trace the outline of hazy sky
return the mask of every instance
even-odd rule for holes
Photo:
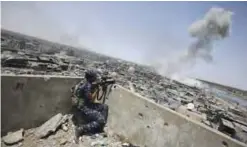
[[[231,33],[230,37],[215,44],[213,52],[214,62],[209,64],[199,60],[194,68],[186,72],[186,76],[196,77],[237,87],[247,90],[247,2],[2,2],[1,8],[2,12],[2,27],[11,30],[43,38],[54,41],[58,41],[75,45],[87,47],[95,51],[133,61],[141,63],[151,63],[158,58],[165,58],[187,49],[192,40],[188,32],[188,27],[195,21],[202,18],[209,9],[214,6],[220,7],[231,10],[233,14]]]

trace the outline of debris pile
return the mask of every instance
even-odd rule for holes
[[[79,142],[77,145],[74,141],[74,136],[75,138],[74,131],[74,126],[71,115],[67,115],[57,114],[50,119],[39,127],[26,130],[22,129],[16,132],[11,132],[2,138],[2,142],[1,146],[3,147],[7,146],[15,147],[19,146],[26,147],[34,146],[39,147],[46,147],[50,146],[54,147],[69,146],[78,146],[97,147],[101,146],[114,147],[138,147],[126,142],[122,142],[117,135],[113,134],[108,131],[108,128],[105,128],[105,132],[98,134],[96,134],[89,136],[86,135],[81,137]]]
[[[218,130],[230,136],[243,142],[247,143],[247,114],[247,102],[243,100],[243,98],[247,99],[247,94],[242,93],[242,97],[241,103],[227,99],[218,94],[220,90],[229,95],[229,90],[226,92],[221,89],[214,90],[216,89],[208,85],[210,89],[188,85],[175,80],[171,80],[156,73],[154,69],[148,66],[140,65],[134,63],[121,60],[94,53],[83,49],[79,50],[72,47],[57,44],[35,38],[18,35],[12,32],[2,31],[2,49],[1,60],[2,66],[1,74],[7,74],[20,75],[25,74],[75,76],[78,77],[84,77],[84,71],[88,69],[97,69],[99,73],[111,75],[118,84],[153,101],[189,117]],[[51,132],[38,132],[44,136],[57,130],[51,130]],[[24,44],[33,44],[34,48],[24,47]],[[56,126],[61,124],[45,124],[45,126]],[[13,41],[10,40],[14,40],[17,44],[21,42],[22,45],[13,45]],[[61,121],[61,116],[57,116],[57,120]],[[66,52],[70,49],[70,55]],[[71,53],[73,49],[75,53]],[[67,127],[62,125],[64,129]]]
[[[20,131],[12,132],[8,133],[5,137],[2,138],[3,142],[7,145],[12,145],[20,142],[23,141],[23,137],[24,131],[23,129],[18,130]]]

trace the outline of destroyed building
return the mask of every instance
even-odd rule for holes
[[[27,39],[27,37],[21,38],[19,33],[18,38],[13,33],[4,32],[2,35],[2,45],[1,58],[2,74],[10,74],[19,75],[23,74],[52,75],[59,75],[79,77],[83,76],[85,70],[93,68],[96,69],[102,73],[107,73],[114,76],[118,84],[138,94],[164,106],[180,113],[192,119],[199,120],[199,122],[211,127],[228,135],[242,142],[247,143],[247,109],[242,104],[238,104],[220,97],[212,92],[207,92],[203,89],[185,84],[175,80],[171,80],[158,74],[150,67],[137,65],[133,63],[96,54],[89,51],[79,50],[76,57],[71,54],[66,54],[66,49],[75,49],[71,47],[66,46],[48,43],[45,44],[44,41],[37,41],[37,39]],[[188,109],[188,104],[192,104],[193,108]],[[52,52],[48,52],[50,48],[53,48]],[[23,45],[23,40],[25,40],[25,45]],[[65,52],[63,55],[61,49]],[[43,49],[39,49],[42,45]]]

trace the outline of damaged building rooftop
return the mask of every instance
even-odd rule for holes
[[[247,147],[247,98],[245,68],[241,63],[246,63],[246,51],[241,49],[246,47],[246,29],[240,29],[247,21],[242,16],[247,13],[246,3],[238,2],[234,4],[230,2],[221,3],[209,2],[205,3],[197,2],[151,2],[147,3],[143,2],[45,2],[2,2],[1,53],[1,147],[8,147],[172,147]],[[216,4],[221,7],[214,7]]]
[[[201,118],[191,111],[186,110],[182,111],[183,107],[178,108],[177,112],[172,109],[163,106],[147,98],[141,96],[119,85],[116,85],[108,89],[107,99],[105,103],[109,105],[109,117],[104,132],[96,134],[83,136],[78,144],[74,143],[73,139],[74,135],[74,126],[71,107],[72,107],[70,96],[71,96],[70,88],[82,79],[80,78],[59,76],[21,75],[2,75],[2,117],[2,146],[94,146],[109,146],[113,147],[130,146],[138,146],[142,147],[147,146],[179,146],[183,147],[192,145],[205,147],[210,146],[224,146],[241,147],[247,145],[229,136],[236,133],[236,129],[244,128],[245,123],[227,119],[221,119],[219,127],[219,131],[208,126],[203,123]],[[55,85],[60,85],[56,88],[52,87]]]

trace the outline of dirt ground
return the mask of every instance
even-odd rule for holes
[[[54,133],[50,135],[46,138],[42,139],[37,138],[34,134],[36,130],[36,128],[29,129],[24,131],[24,140],[14,145],[11,145],[11,147],[100,147],[98,146],[103,147],[103,146],[110,147],[128,147],[132,146],[127,143],[121,142],[119,137],[111,132],[112,131],[108,130],[107,126],[104,128],[105,132],[100,134],[96,134],[89,136],[82,136],[80,139],[79,143],[77,145],[74,141],[74,124],[73,124],[71,119],[68,120],[67,125],[68,130],[67,131],[60,128]],[[1,146],[4,147],[10,147],[6,145],[5,145],[2,141]]]

